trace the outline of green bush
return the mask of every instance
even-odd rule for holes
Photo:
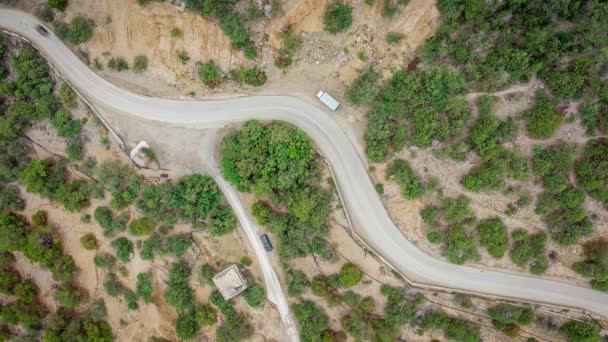
[[[29,280],[25,280],[15,285],[12,291],[15,296],[22,301],[26,303],[32,303],[35,301],[39,291],[37,287],[33,282]]]
[[[578,182],[582,188],[589,192],[589,194],[597,200],[603,202],[608,201],[608,139],[601,138],[588,141],[579,160],[576,164],[575,169]]]
[[[395,44],[401,41],[405,36],[404,34],[396,32],[392,32],[392,31],[387,33],[385,39],[388,44]]]
[[[442,199],[441,203],[442,211],[442,217],[446,222],[461,223],[474,217],[474,212],[471,210],[469,205],[470,201],[468,198],[463,195],[461,195],[455,198],[446,198]]]
[[[502,258],[504,255],[509,245],[509,241],[506,227],[499,217],[482,220],[480,221],[477,228],[481,245],[487,248],[489,254],[496,258]]]
[[[115,265],[116,262],[116,258],[110,254],[106,253],[100,253],[95,256],[93,260],[95,265],[98,267],[105,268],[109,270],[112,270]]]
[[[108,295],[112,297],[116,297],[124,292],[124,287],[120,282],[118,278],[115,274],[110,272],[106,276],[106,278],[103,284],[104,289]]]
[[[478,253],[475,240],[471,234],[467,233],[464,227],[460,224],[455,224],[447,229],[443,236],[442,255],[447,258],[449,262],[461,265],[468,261],[477,261],[480,257]]]
[[[263,306],[266,297],[264,288],[260,284],[254,283],[249,285],[247,289],[242,293],[247,303],[252,307],[259,307]]]
[[[146,71],[148,67],[148,57],[144,55],[139,55],[134,58],[133,65],[132,69],[134,73],[139,74],[140,74]]]
[[[129,233],[136,236],[140,236],[149,235],[156,227],[156,223],[146,217],[142,217],[133,221],[129,225]]]
[[[419,197],[423,195],[425,190],[423,185],[414,172],[407,161],[402,159],[396,159],[387,166],[386,175],[387,180],[394,180],[401,188],[403,197],[411,200]]]
[[[561,326],[559,331],[563,335],[567,337],[569,341],[574,342],[598,342],[601,340],[600,333],[600,327],[593,323],[584,323],[577,321],[571,320]]]
[[[376,83],[380,78],[380,74],[376,72],[371,69],[366,69],[357,77],[347,89],[345,93],[345,97],[351,104],[358,105],[363,105],[370,104],[376,96]]]
[[[245,266],[248,267],[252,265],[252,260],[248,256],[244,256],[240,258],[240,263]]]
[[[215,310],[209,305],[205,304],[206,305],[201,305],[197,307],[195,315],[196,319],[201,326],[209,326],[214,325],[217,321],[217,315]]]
[[[303,294],[305,290],[310,284],[306,275],[303,271],[299,270],[290,270],[287,274],[287,292],[289,297],[297,297]]]
[[[232,80],[239,84],[243,83],[255,86],[259,86],[263,85],[266,81],[267,77],[264,71],[256,67],[247,68],[241,65],[234,69],[230,70],[229,74]]]
[[[223,78],[222,72],[215,62],[216,61],[210,60],[209,62],[202,64],[199,70],[199,76],[202,82],[208,87],[213,88],[217,86],[222,82]]]
[[[65,108],[72,109],[76,107],[77,106],[77,102],[76,95],[72,89],[68,84],[64,82],[61,85],[58,89],[58,98],[60,102]]]
[[[340,281],[345,288],[351,287],[357,284],[361,281],[363,277],[363,273],[358,267],[353,264],[349,263],[345,263],[342,267],[340,273]]]
[[[67,141],[66,150],[66,154],[68,159],[72,161],[79,161],[83,159],[85,154],[84,152],[83,145],[81,141],[76,139],[71,139]]]
[[[149,272],[145,273],[139,273],[137,276],[136,292],[138,297],[142,298],[143,302],[148,304],[154,302],[153,293],[154,290],[152,284],[152,274]]]
[[[529,325],[534,319],[534,312],[532,308],[528,306],[522,307],[504,303],[502,303],[488,309],[488,315],[491,317],[493,326],[497,329],[503,331],[509,328],[509,326],[515,323],[522,325]]]
[[[48,0],[48,6],[56,9],[63,12],[68,4],[68,0]]]
[[[56,28],[56,32],[60,38],[65,39],[69,42],[74,45],[86,42],[92,38],[93,31],[89,24],[87,19],[81,16],[77,16],[72,19],[69,26],[68,30],[62,29],[61,28],[58,32]]]
[[[126,263],[130,261],[133,255],[133,243],[125,237],[121,237],[112,241],[111,246],[116,249],[116,258],[122,262]]]
[[[422,316],[422,323],[421,325],[422,329],[439,329],[443,330],[445,336],[450,340],[468,342],[474,342],[481,341],[480,336],[480,327],[477,325],[471,322],[450,317],[443,313],[438,311],[433,311]]]
[[[324,30],[334,34],[347,30],[352,24],[352,7],[338,0],[334,0],[327,4],[323,18],[324,26]]]
[[[543,274],[548,267],[548,262],[545,253],[545,246],[547,237],[545,233],[539,233],[534,235],[528,236],[527,232],[523,230],[517,230],[511,235],[514,242],[511,252],[511,260],[518,266],[524,268],[530,266],[530,271],[535,274]]]
[[[167,304],[181,311],[193,305],[194,299],[194,294],[192,289],[188,287],[188,282],[191,272],[189,267],[185,261],[181,260],[172,264],[169,272],[169,276],[167,282],[168,290],[164,293],[164,298]]]
[[[60,285],[56,292],[54,296],[56,301],[62,305],[69,308],[75,308],[81,305],[86,298],[86,294],[80,289],[69,283],[65,283]]]
[[[81,245],[87,250],[93,250],[97,248],[98,244],[97,245],[97,240],[95,234],[91,233],[86,233],[88,234],[83,235],[80,240]]]
[[[300,327],[300,336],[303,342],[317,341],[323,332],[329,328],[329,318],[322,308],[320,308],[314,304],[314,302],[308,300],[291,306],[294,316]]]
[[[442,243],[444,239],[443,240],[444,234],[438,231],[432,231],[428,233],[427,236],[428,241],[434,244]]]
[[[562,123],[562,117],[558,115],[554,105],[548,98],[544,92],[539,90],[536,94],[536,100],[534,106],[521,115],[526,118],[526,126],[531,137],[535,139],[545,139],[551,137],[555,131]]]
[[[126,70],[130,69],[129,68],[128,62],[122,57],[113,57],[107,62],[107,67],[112,70],[120,72]]]

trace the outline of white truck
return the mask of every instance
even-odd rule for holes
[[[323,103],[329,108],[333,111],[337,110],[340,104],[337,100],[335,100],[332,96],[325,92],[320,90],[316,95],[320,100]]]

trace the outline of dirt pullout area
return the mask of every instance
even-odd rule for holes
[[[440,202],[439,192],[445,197],[454,197],[463,194],[471,200],[471,207],[479,220],[492,217],[500,217],[507,227],[510,235],[515,229],[524,229],[533,234],[542,231],[549,232],[541,217],[534,212],[535,201],[511,214],[507,214],[509,204],[515,204],[521,195],[534,199],[544,190],[536,183],[534,177],[525,182],[507,182],[506,186],[511,188],[510,192],[492,191],[483,191],[476,193],[465,190],[459,180],[481,161],[471,153],[465,162],[458,162],[448,158],[440,159],[433,155],[432,149],[419,149],[411,147],[398,153],[393,157],[408,160],[413,170],[426,182],[433,179],[439,189],[416,200],[408,200],[402,197],[400,187],[393,182],[385,181],[385,170],[388,163],[377,165],[371,176],[375,183],[384,183],[384,193],[381,197],[393,220],[407,238],[423,251],[442,260],[440,246],[432,244],[426,238],[429,229],[420,216],[420,211],[428,205],[437,206]],[[559,245],[549,237],[546,249],[548,254],[554,254],[555,258],[549,258],[550,266],[543,277],[565,281],[581,286],[589,287],[589,282],[578,275],[571,269],[573,263],[584,259],[582,244],[608,234],[608,215],[602,205],[587,197],[585,207],[590,217],[594,217],[594,232],[574,245],[566,247]],[[581,149],[589,139],[578,120],[569,123],[567,119],[551,138],[544,140],[535,140],[528,137],[524,123],[520,121],[520,129],[516,141],[508,146],[519,150],[530,160],[533,156],[532,148],[536,145],[545,147],[561,141],[578,145]],[[495,108],[495,115],[504,120],[510,117],[517,119],[522,112],[534,103],[533,91],[540,86],[535,80],[525,85],[518,85],[495,94],[499,100]],[[500,259],[492,258],[483,247],[478,247],[482,259],[474,265],[479,267],[517,272],[526,272],[512,263],[509,251]],[[472,105],[476,97],[483,94],[470,94],[469,99]],[[573,109],[570,108],[565,114],[566,118]],[[469,228],[472,233],[475,228]],[[571,181],[575,181],[572,174]]]

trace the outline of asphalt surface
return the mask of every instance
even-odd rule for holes
[[[287,121],[305,131],[316,143],[333,168],[338,184],[341,188],[346,207],[358,233],[376,252],[415,283],[524,301],[545,303],[584,309],[608,317],[608,294],[561,282],[538,278],[523,274],[482,270],[477,268],[450,264],[425,254],[405,238],[390,218],[378,196],[357,151],[345,133],[327,110],[297,98],[285,96],[259,96],[220,100],[194,101],[151,98],[125,91],[106,81],[90,70],[61,42],[51,32],[46,38],[35,31],[36,19],[26,14],[10,10],[0,10],[0,26],[25,36],[38,47],[72,85],[76,87],[97,107],[166,124],[200,128],[222,127],[228,124],[245,121],[250,119]]]

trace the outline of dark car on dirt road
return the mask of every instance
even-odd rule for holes
[[[265,249],[270,252],[271,251],[273,250],[273,247],[267,234],[263,234],[261,237],[261,240]]]

